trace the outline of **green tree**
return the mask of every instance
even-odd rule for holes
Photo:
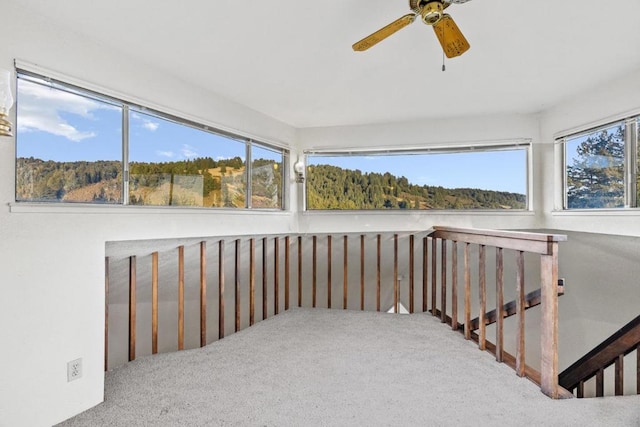
[[[567,166],[567,199],[569,208],[610,208],[624,206],[624,127],[621,125],[614,129],[606,129],[590,136],[578,145],[576,152],[577,156],[572,159],[572,164]]]

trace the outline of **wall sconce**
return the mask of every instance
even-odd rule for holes
[[[296,183],[304,183],[304,179],[305,179],[304,175],[305,169],[305,165],[303,161],[299,160],[294,164],[295,178]]]
[[[8,115],[14,101],[11,90],[11,74],[9,71],[0,69],[0,136],[7,136],[12,137],[13,135],[12,131],[13,127],[12,123],[8,120]]]

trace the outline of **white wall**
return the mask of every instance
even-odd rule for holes
[[[15,146],[13,139],[1,138],[0,143],[0,284],[2,291],[0,303],[0,426],[45,426],[61,421],[103,401],[104,273],[105,241],[116,240],[226,235],[263,232],[266,227],[274,232],[292,231],[294,215],[290,212],[261,214],[243,213],[204,212],[195,210],[165,210],[115,207],[79,208],[75,206],[62,208],[13,205]],[[291,145],[295,142],[295,130],[272,119],[148,67],[133,58],[122,56],[73,33],[24,12],[13,2],[2,6],[3,23],[0,28],[0,68],[11,69],[15,57],[118,92],[131,95],[150,105],[176,112],[229,130],[238,129],[267,141]],[[84,378],[67,384],[66,362],[82,357],[84,366]]]

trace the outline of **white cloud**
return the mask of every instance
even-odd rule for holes
[[[181,153],[184,157],[188,158],[192,158],[197,157],[199,156],[198,152],[195,151],[195,148],[187,144],[183,144],[181,151]]]
[[[161,123],[150,120],[146,115],[140,114],[134,111],[132,111],[130,116],[132,120],[134,120],[138,122],[142,122],[141,127],[152,132],[156,131],[159,127]]]
[[[156,155],[164,157],[172,158],[176,156],[175,155],[174,152],[170,151],[156,151]]]
[[[142,127],[152,132],[156,131],[159,127],[159,123],[150,121],[148,120],[144,120]]]
[[[76,142],[95,137],[96,133],[92,131],[83,131],[68,123],[60,114],[61,112],[77,115],[89,119],[95,119],[93,111],[103,108],[102,104],[87,98],[25,81],[20,81],[20,99],[18,105],[18,131],[25,132],[41,131],[64,137],[72,141]]]

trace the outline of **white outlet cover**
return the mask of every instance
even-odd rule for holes
[[[67,378],[68,382],[78,379],[82,377],[82,358],[77,359],[67,363]]]

